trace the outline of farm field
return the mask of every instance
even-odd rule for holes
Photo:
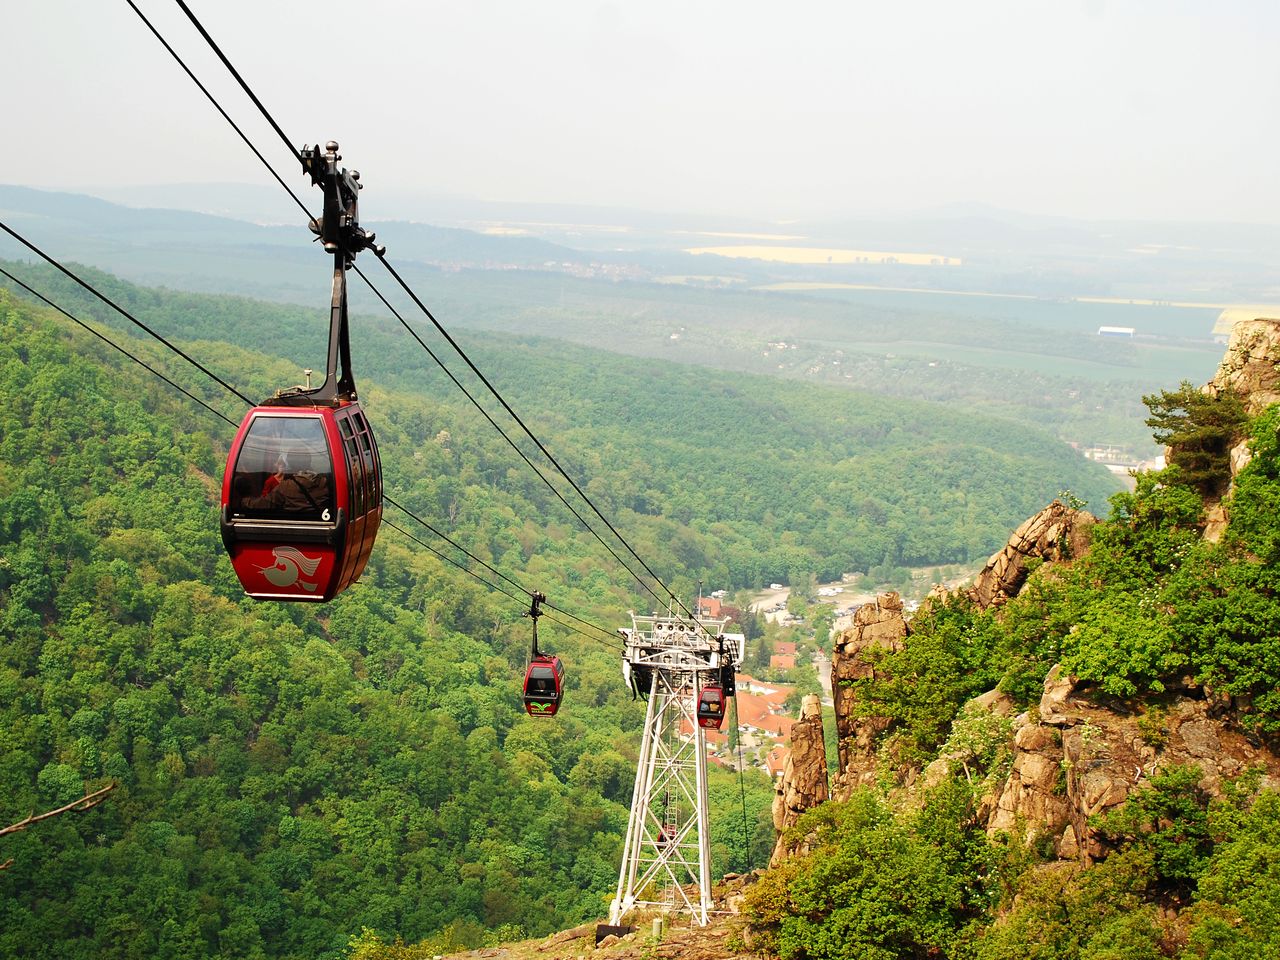
[[[1218,315],[1228,304],[1185,302],[1171,303],[1096,297],[1059,300],[1016,293],[928,290],[815,282],[770,284],[756,289],[834,299],[864,306],[975,316],[1014,321],[1020,324],[1045,329],[1094,334],[1100,326],[1133,327],[1137,335],[1211,341],[1213,326]]]
[[[853,264],[862,263],[885,264],[961,266],[961,258],[935,253],[786,246],[735,245],[689,248],[684,251],[694,256],[706,254],[737,259],[755,259],[788,264]]]
[[[1107,382],[1116,378],[1119,365],[1038,353],[1003,350],[995,347],[969,346],[921,340],[895,340],[886,342],[841,342],[841,348],[850,352],[902,356],[1018,371],[1032,370],[1051,376]],[[1148,379],[1161,383],[1189,379],[1195,382],[1209,379],[1220,358],[1221,347],[1206,346],[1202,348],[1149,343],[1134,343],[1130,352],[1135,361],[1122,365],[1125,379]]]

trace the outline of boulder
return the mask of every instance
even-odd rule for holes
[[[1236,323],[1232,329],[1226,354],[1212,380],[1205,389],[1212,397],[1224,391],[1234,392],[1241,397],[1250,416],[1256,416],[1269,406],[1280,401],[1280,319],[1259,318]]]
[[[1055,664],[1048,673],[1044,682],[1044,688],[1038,710],[1040,722],[1055,726],[1065,726],[1072,722],[1066,712],[1069,700],[1076,687],[1076,679],[1064,673],[1060,664]]]
[[[1071,559],[1079,556],[1087,549],[1092,527],[1097,521],[1093,515],[1067,506],[1055,499],[1051,504],[1027,520],[1013,533],[1005,547],[992,556],[966,593],[980,609],[1002,605],[1017,594],[1026,580],[1029,562],[1036,559],[1051,562]]]

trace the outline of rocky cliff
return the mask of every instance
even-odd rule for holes
[[[1184,679],[1158,698],[1139,703],[1108,698],[1054,666],[1046,678],[1038,707],[1012,717],[1012,700],[993,691],[968,703],[961,715],[1006,716],[1008,762],[979,803],[978,814],[988,833],[1050,839],[1059,858],[1090,862],[1108,853],[1092,818],[1118,806],[1159,771],[1174,766],[1193,766],[1201,771],[1200,787],[1211,795],[1220,795],[1224,782],[1250,769],[1260,771],[1263,787],[1280,786],[1280,753],[1236,722],[1231,701]],[[839,773],[830,791],[836,799],[846,799],[860,787],[885,782],[907,791],[938,781],[969,762],[963,750],[941,756],[925,771],[907,768],[882,769],[887,761],[877,749],[892,726],[887,718],[863,715],[850,682],[874,678],[883,655],[910,644],[911,626],[896,594],[886,594],[856,611],[853,626],[834,639],[832,687],[839,744]],[[1020,593],[1032,568],[1044,564],[1070,563],[1088,551],[1095,517],[1056,501],[1021,525],[966,589],[936,592],[931,602],[943,602],[961,592],[980,609],[999,608]],[[1223,363],[1203,392],[1214,397],[1228,390],[1240,397],[1250,417],[1280,401],[1280,320],[1260,319],[1236,325]],[[805,793],[791,785],[813,781],[820,758],[807,753],[792,764],[782,787],[790,823],[802,811]],[[1206,502],[1205,539],[1216,540],[1225,528],[1230,504],[1228,495]],[[1250,462],[1247,444],[1239,441],[1230,452],[1232,479]],[[820,723],[805,736],[821,737]]]
[[[856,693],[850,685],[852,681],[875,677],[875,654],[900,650],[908,636],[902,601],[896,593],[888,593],[878,597],[874,603],[863,604],[855,613],[852,626],[835,639],[832,656],[831,682],[839,747],[839,771],[833,794],[843,800],[857,787],[875,784],[877,772],[877,743],[890,724],[885,718],[858,716]]]
[[[1213,379],[1201,389],[1207,396],[1216,397],[1229,393],[1242,399],[1246,415],[1256,416],[1272,404],[1280,402],[1280,320],[1260,318],[1237,323],[1233,328],[1226,353]],[[1229,451],[1230,479],[1225,489],[1206,503],[1204,537],[1211,542],[1219,542],[1226,529],[1229,517],[1227,504],[1234,485],[1234,479],[1249,462],[1250,454],[1247,442],[1240,439]],[[1165,457],[1171,462],[1176,461],[1177,448],[1169,448]]]
[[[1239,729],[1230,718],[1230,700],[1215,698],[1190,685],[1166,698],[1166,702],[1139,706],[1097,697],[1055,666],[1046,679],[1039,709],[1018,716],[1011,773],[988,805],[987,832],[1053,836],[1059,858],[1092,861],[1108,853],[1090,819],[1123,803],[1133,791],[1145,785],[1160,770],[1175,766],[1196,766],[1201,772],[1200,786],[1211,796],[1220,796],[1224,782],[1253,768],[1262,770],[1261,787],[1280,787],[1280,756]]]
[[[839,746],[839,772],[832,795],[843,800],[860,787],[874,784],[882,773],[878,743],[891,726],[887,718],[861,715],[851,681],[875,678],[876,662],[883,653],[901,650],[911,632],[900,597],[891,592],[856,610],[852,626],[834,639],[832,659],[832,689]],[[1094,516],[1055,501],[1018,527],[1004,548],[994,554],[975,579],[974,586],[960,590],[981,609],[1001,605],[1020,590],[1034,561],[1062,562],[1086,550]],[[891,775],[900,783],[914,780],[915,770],[897,770]],[[935,602],[945,601],[949,594],[938,590],[931,599]]]

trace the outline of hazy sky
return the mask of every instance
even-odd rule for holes
[[[1280,5],[1273,0],[1099,0],[928,2],[693,0],[450,1],[188,0],[190,5],[296,142],[335,139],[367,182],[366,218],[395,216],[373,207],[374,185],[505,200],[555,201],[777,218],[915,210],[951,202],[984,202],[1019,211],[1090,217],[1280,221],[1280,56]],[[7,92],[0,181],[46,187],[210,181],[264,183],[266,174],[122,0],[5,0],[1,73]],[[273,162],[304,188],[283,150],[171,0],[136,0]]]

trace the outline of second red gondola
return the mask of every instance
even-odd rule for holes
[[[539,655],[531,660],[526,672],[523,691],[523,700],[526,711],[531,717],[552,717],[557,713],[563,696],[564,680],[564,666],[559,657],[554,655]]]
[[[696,711],[699,727],[719,730],[724,721],[726,698],[724,689],[720,685],[712,683],[703,687],[700,693]]]

